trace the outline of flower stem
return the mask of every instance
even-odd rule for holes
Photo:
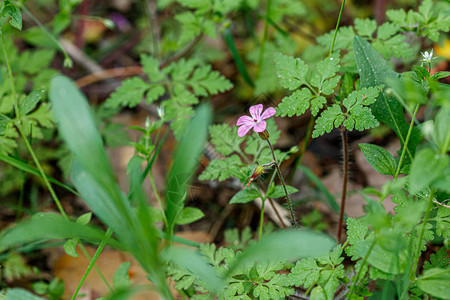
[[[332,54],[336,38],[340,22],[343,11],[345,4],[345,0],[343,0],[339,14],[337,22],[335,29],[335,31],[332,42],[330,49],[329,56]]]
[[[274,150],[269,140],[270,139],[266,139],[267,142],[271,151],[273,158],[274,164],[276,168],[278,176],[282,184],[286,197],[286,201],[287,201],[292,220],[293,223],[296,229],[297,228],[298,230],[298,227],[293,210],[292,205],[291,198],[290,200],[289,194],[287,190],[285,182],[282,174],[277,161],[275,157]]]
[[[341,244],[341,239],[343,223],[344,213],[345,209],[346,195],[347,190],[348,172],[348,148],[347,129],[343,128],[342,127],[341,132],[343,148],[344,160],[343,164],[344,170],[344,175],[342,188],[341,203],[339,219],[338,225],[337,236],[337,242]]]
[[[416,104],[416,105],[412,118],[410,125],[405,141],[403,145],[403,148],[399,161],[394,177],[395,180],[398,177],[406,151],[414,124],[414,121],[418,111],[419,105],[420,104]]]
[[[262,201],[260,216],[260,224],[259,229],[258,240],[260,240],[262,236],[264,219],[264,214],[265,202],[267,199],[267,190],[263,198],[261,199]],[[268,184],[269,188],[272,183],[275,177],[275,174],[277,173],[274,172]]]

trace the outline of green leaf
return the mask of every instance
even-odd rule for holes
[[[114,107],[123,106],[134,107],[141,102],[145,93],[151,86],[138,77],[134,77],[123,81],[121,86],[117,88],[115,92],[112,93],[105,103],[106,107]],[[157,91],[161,96],[161,90]]]
[[[312,136],[315,138],[319,136],[324,134],[325,132],[330,133],[333,128],[337,128],[345,119],[342,111],[339,105],[334,104],[322,113],[316,120],[316,122]]]
[[[22,100],[19,104],[19,110],[21,115],[25,115],[27,114],[35,108],[37,104],[44,96],[47,90],[43,89],[39,89],[33,91]]]
[[[6,294],[5,300],[44,300],[44,298],[39,297],[23,289],[19,288],[13,288],[11,289],[7,289]]]
[[[447,255],[445,247],[441,247],[436,253],[431,253],[429,261],[425,261],[423,266],[424,270],[426,270],[434,268],[438,268],[445,269],[448,265],[450,261],[450,259]],[[445,207],[440,207],[443,208]]]
[[[96,227],[82,225],[66,219],[61,215],[49,213],[37,213],[32,218],[18,223],[13,227],[2,232],[2,236],[0,238],[0,251],[2,251],[27,243],[52,239],[57,239],[78,238],[95,243],[101,241],[104,237],[104,232]],[[119,245],[113,240],[109,240],[110,244],[115,246]]]
[[[275,53],[274,58],[278,76],[281,86],[290,90],[294,90],[306,83],[306,75],[308,71],[308,66],[299,58],[295,58],[279,53]]]
[[[216,159],[210,162],[204,171],[199,175],[199,180],[214,180],[223,181],[231,177],[232,175],[240,178],[240,172],[242,168],[242,163],[240,158],[236,154],[231,156],[223,159]]]
[[[77,218],[76,222],[80,224],[85,225],[89,224],[90,221],[92,217],[92,212],[87,212],[89,213],[86,213]]]
[[[430,76],[435,80],[438,80],[450,76],[450,72],[446,71],[440,71],[438,72],[437,72]]]
[[[358,35],[361,36],[366,37],[370,39],[374,33],[377,27],[376,21],[374,20],[368,19],[364,19],[356,18],[354,22],[355,25],[354,25]]]
[[[114,289],[118,289],[127,288],[131,285],[131,281],[129,277],[129,272],[130,262],[124,262],[119,266],[114,274],[113,281],[113,285]]]
[[[186,83],[191,86],[195,94],[199,96],[203,96],[214,95],[223,92],[232,88],[232,85],[230,81],[224,77],[217,71],[212,71],[210,65],[204,65],[196,68],[192,76]]]
[[[255,189],[249,188],[242,190],[237,193],[231,198],[230,203],[231,204],[243,203],[247,203],[254,200],[255,199],[261,197],[261,195],[259,191]]]
[[[76,251],[76,248],[79,242],[79,239],[77,238],[71,238],[64,243],[64,250],[66,254],[71,256],[74,257],[78,257],[78,255]]]
[[[442,107],[438,114],[437,114],[435,119],[435,123],[433,127],[432,136],[433,140],[438,147],[440,153],[443,154],[450,150],[450,107]]]
[[[379,173],[385,175],[394,175],[396,170],[396,164],[394,159],[392,155],[388,151],[381,147],[376,145],[371,144],[367,144],[361,143],[359,146],[370,165]]]
[[[166,214],[168,220],[169,228],[173,228],[175,219],[184,206],[184,202],[187,186],[193,175],[198,165],[198,159],[202,152],[207,138],[207,132],[211,117],[211,109],[209,105],[204,104],[197,109],[197,113],[191,121],[187,129],[179,143],[174,156],[174,161],[169,173],[166,194],[167,207]]]
[[[175,222],[175,224],[182,225],[189,224],[194,222],[204,217],[204,214],[200,209],[192,207],[185,207],[181,212],[181,213],[177,215]]]
[[[278,198],[283,197],[285,196],[285,192],[283,186],[281,185],[277,185],[279,186],[275,186],[274,189],[270,191],[267,195],[268,198]],[[286,186],[286,187],[288,194],[292,194],[298,192],[298,189],[294,187],[287,185]]]
[[[5,1],[3,9],[2,14],[5,14],[11,17],[10,24],[15,28],[19,30],[22,30],[22,15],[20,9],[13,4],[9,1]]]
[[[300,116],[308,109],[310,105],[310,101],[313,97],[309,89],[305,87],[300,90],[297,90],[290,95],[283,98],[281,103],[277,106],[277,115],[282,116],[282,117],[287,116],[291,117],[294,115]],[[326,101],[324,98],[325,102],[323,103],[319,103],[319,105],[322,104],[319,108],[320,109]]]
[[[148,76],[151,82],[154,83],[164,80],[164,75],[160,70],[159,66],[159,62],[156,58],[149,56],[145,55],[141,55],[141,57],[140,58],[144,73]]]
[[[220,153],[226,156],[229,155],[237,150],[244,139],[237,135],[237,126],[233,126],[232,128],[226,124],[221,124],[217,125],[211,125],[209,128],[209,133],[211,137],[211,143],[215,146],[215,150]]]
[[[417,284],[419,288],[425,292],[430,294],[430,295],[444,299],[450,299],[449,295],[450,287],[450,268],[444,269],[437,268],[433,268],[424,271],[422,275],[417,280]]]
[[[435,153],[431,148],[421,149],[417,154],[412,164],[410,173],[409,177],[409,191],[412,193],[416,193],[418,192],[427,186],[440,176],[446,168],[449,162],[449,157],[445,154],[439,154]]]
[[[196,275],[200,280],[204,282],[210,291],[217,293],[223,289],[223,285],[224,283],[212,266],[206,262],[204,258],[198,253],[185,248],[175,247],[170,247],[165,250],[163,254],[166,259],[172,261],[177,266],[190,271],[191,273]]]
[[[397,24],[389,23],[391,22],[386,22],[384,23],[378,27],[377,34],[377,39],[385,40],[391,37],[397,33],[400,29],[400,28]]]
[[[409,125],[405,119],[402,105],[392,96],[388,96],[383,92],[378,97],[376,102],[370,106],[373,114],[378,120],[392,128],[399,138],[403,149],[405,145],[407,147],[406,155],[403,164],[405,165],[411,162],[417,145],[422,138],[420,132],[417,128],[413,128],[408,144],[404,145],[409,129]],[[397,78],[398,74],[391,69],[386,62],[367,41],[359,37],[355,37],[354,42],[354,48],[355,58],[360,75],[361,83],[361,87],[371,87],[386,84],[389,78]]]
[[[259,261],[283,261],[309,257],[315,255],[327,254],[335,244],[333,240],[327,236],[323,234],[302,230],[289,230],[274,233],[263,237],[259,242],[248,247],[245,251],[238,255],[233,263],[228,270],[227,275],[232,274],[240,266],[252,264]],[[283,248],[279,246],[283,244]]]

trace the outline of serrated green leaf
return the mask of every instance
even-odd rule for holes
[[[450,238],[450,210],[446,207],[441,206],[438,210],[437,215],[436,230],[436,234],[445,238]]]
[[[254,200],[255,199],[261,197],[261,195],[259,191],[255,189],[249,188],[242,190],[237,193],[231,198],[230,203],[231,204],[243,203],[247,203]]]
[[[391,37],[397,33],[400,29],[400,28],[397,24],[389,23],[391,22],[386,22],[384,23],[378,27],[377,34],[377,39],[385,40]]]
[[[204,214],[200,209],[192,207],[185,207],[181,212],[181,213],[177,215],[175,222],[175,224],[179,225],[183,225],[192,223],[204,217]]]
[[[388,96],[383,92],[378,97],[376,102],[370,106],[373,114],[378,120],[392,128],[399,138],[401,143],[402,147],[407,146],[406,153],[403,163],[405,165],[411,162],[417,145],[422,138],[420,132],[417,128],[413,128],[408,145],[404,145],[409,128],[409,125],[405,119],[402,105],[392,96]],[[367,87],[381,85],[387,83],[388,78],[397,78],[398,74],[389,67],[386,62],[367,41],[359,37],[355,37],[354,42],[355,59],[358,66],[358,70],[360,74],[361,82],[361,87]]]
[[[123,81],[121,86],[116,89],[110,96],[106,101],[105,106],[108,107],[114,107],[123,106],[134,107],[141,102],[145,93],[151,86],[138,77],[134,77]]]
[[[277,108],[277,115],[282,116],[287,116],[291,117],[294,115],[300,116],[308,109],[310,105],[310,101],[313,96],[308,88],[303,88],[294,92],[289,96],[284,97],[280,103]]]
[[[52,114],[51,111],[51,105],[48,103],[42,103],[35,111],[25,116],[22,121],[29,120],[33,120],[40,124],[42,126],[48,128],[52,128],[54,123],[54,119]]]
[[[330,133],[333,128],[337,128],[344,120],[345,118],[341,109],[339,105],[334,104],[322,113],[316,120],[316,122],[312,136],[315,138],[319,136],[324,134],[325,132]]]
[[[206,168],[199,177],[199,180],[214,180],[223,181],[231,177],[232,175],[241,178],[238,176],[239,172],[242,167],[242,163],[240,159],[237,155],[233,155],[223,159],[216,159],[210,162]]]
[[[281,185],[277,185],[279,186],[275,186],[273,190],[269,193],[267,195],[268,198],[278,198],[283,197],[285,196],[285,192],[283,186]],[[298,192],[298,189],[294,187],[287,185],[286,186],[286,187],[288,194],[292,194]]]
[[[142,54],[140,58],[144,73],[146,74],[152,83],[156,83],[160,81],[164,80],[164,75],[160,70],[159,65],[159,61],[155,58],[151,56],[143,55]]]
[[[196,95],[201,96],[214,95],[223,92],[232,88],[232,85],[230,81],[224,77],[217,71],[212,71],[210,65],[204,65],[196,68],[192,76],[186,83],[191,86],[193,90]]]
[[[383,148],[376,145],[371,144],[367,144],[361,143],[359,146],[370,165],[379,173],[385,175],[394,175],[396,170],[396,164],[394,159],[392,155],[388,151]]]
[[[425,261],[424,264],[423,269],[426,270],[433,268],[439,268],[443,269],[447,268],[450,261],[450,259],[447,255],[445,247],[441,247],[436,253],[431,253],[429,261]],[[445,207],[440,207],[443,208]]]
[[[374,20],[368,19],[364,19],[356,18],[354,22],[354,25],[358,35],[361,36],[366,37],[370,39],[374,33],[377,27],[376,21]]]
[[[306,82],[306,75],[308,71],[308,67],[300,58],[296,58],[279,53],[274,53],[274,59],[280,84],[281,86],[290,90],[295,90]]]
[[[226,124],[221,124],[217,125],[213,125],[209,127],[209,132],[211,139],[211,143],[215,146],[215,150],[220,153],[226,156],[229,155],[237,150],[244,139],[237,135],[237,127],[235,126],[231,127]]]
[[[424,271],[422,275],[417,279],[417,284],[420,289],[429,294],[443,299],[450,299],[449,295],[450,287],[450,268],[444,269],[437,268],[433,268]]]

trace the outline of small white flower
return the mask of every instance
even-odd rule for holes
[[[437,58],[438,57],[433,57],[433,48],[430,52],[429,54],[428,51],[422,52],[421,53],[423,57],[423,59],[421,61],[429,63],[431,63],[432,60]]]
[[[160,118],[160,119],[164,119],[165,114],[164,109],[164,107],[163,106],[159,106],[158,108],[157,106],[157,113]]]

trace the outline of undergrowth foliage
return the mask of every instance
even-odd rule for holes
[[[72,80],[50,67],[57,53],[63,53],[65,66],[71,66],[71,60],[56,38],[69,26],[79,0],[64,4],[50,26],[44,26],[29,12],[24,3],[5,0],[0,7],[1,62],[0,85],[0,159],[7,164],[0,169],[1,195],[25,188],[26,174],[37,176],[59,209],[59,213],[40,212],[39,206],[32,207],[29,218],[21,220],[22,208],[18,208],[17,223],[0,233],[0,260],[4,270],[0,275],[7,283],[33,273],[21,254],[53,245],[50,240],[63,240],[65,253],[75,257],[84,253],[91,263],[71,296],[74,300],[104,247],[108,246],[130,252],[145,271],[149,280],[164,299],[174,299],[167,278],[171,280],[180,294],[190,299],[286,299],[293,295],[307,299],[430,299],[450,299],[450,265],[447,252],[450,246],[450,103],[450,90],[443,80],[450,72],[435,72],[431,67],[440,59],[429,50],[450,28],[450,5],[443,1],[424,0],[416,10],[387,10],[387,21],[379,25],[372,19],[355,18],[352,26],[344,26],[314,38],[315,42],[300,54],[289,29],[291,17],[306,17],[310,4],[292,0],[266,0],[263,5],[255,0],[157,0],[156,12],[174,13],[174,17],[163,20],[161,37],[152,31],[152,40],[144,39],[139,49],[152,44],[140,57],[142,74],[124,80],[103,104],[93,108]],[[196,179],[198,163],[207,141],[214,157],[197,177],[202,182],[231,182],[238,189],[229,201],[229,205],[257,203],[260,208],[259,225],[255,235],[249,227],[240,232],[235,228],[225,231],[225,245],[198,243],[177,236],[178,225],[190,224],[206,216],[199,208],[186,206],[189,184]],[[393,131],[400,145],[395,156],[379,145],[363,143],[358,145],[375,172],[391,177],[380,189],[366,187],[357,193],[365,200],[365,214],[358,218],[346,218],[346,240],[341,241],[347,191],[348,164],[347,133],[351,131],[370,131],[382,126]],[[344,172],[341,206],[311,171],[299,165],[310,138],[317,138],[336,129],[341,132],[344,149]],[[104,144],[112,146],[127,142],[119,127],[108,121],[123,108],[153,107],[159,118],[131,128],[142,134],[139,140],[130,144],[136,151],[126,167],[131,189],[122,191],[116,181]],[[303,189],[284,179],[281,163],[297,159],[294,171],[302,170],[325,195],[332,212],[341,211],[336,240],[321,232],[326,226],[317,210],[296,222],[296,208],[302,200],[295,196]],[[239,133],[235,124],[213,123],[211,99],[226,92],[228,98],[265,93],[280,99],[264,118],[261,104],[250,106],[251,117],[241,117],[237,124],[249,127]],[[305,116],[311,119],[302,148],[273,149],[282,135],[275,119]],[[163,193],[158,192],[152,170],[170,131],[176,137],[177,143]],[[97,269],[111,291],[103,299],[127,298],[140,290],[129,279],[129,262],[117,269],[111,286]],[[233,82],[213,67],[214,57],[223,57],[224,53],[207,45],[204,38],[222,40],[239,75]],[[54,188],[54,184],[81,198],[92,211],[75,218],[67,215]],[[33,293],[52,299],[61,299],[64,289],[61,282],[56,278],[49,282],[33,282]],[[236,48],[235,39],[242,28],[252,28],[253,17],[265,24],[261,38],[253,32],[253,40],[243,49]],[[22,13],[27,13],[37,26],[25,30],[22,38],[37,49],[19,51],[12,36],[22,29]],[[0,299],[44,299],[19,288],[9,288],[1,283]],[[42,162],[59,160],[59,171],[72,178],[70,184],[62,183],[49,175]],[[151,205],[142,185],[148,179],[158,205]],[[95,256],[89,257],[82,245],[87,242],[98,246]],[[264,219],[267,206],[272,210],[272,220],[283,229],[278,230]],[[395,205],[394,213],[387,212],[382,203],[389,197]],[[58,149],[49,151],[48,144],[53,140],[62,141]],[[93,215],[106,227],[91,224]],[[10,180],[19,173],[21,180]],[[194,250],[174,244],[190,245]],[[314,224],[316,231],[305,228]]]

